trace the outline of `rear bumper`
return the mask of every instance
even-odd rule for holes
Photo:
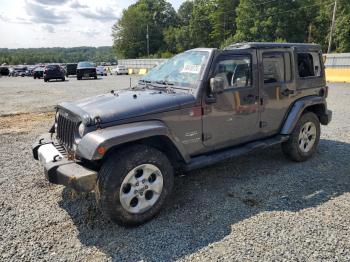
[[[78,69],[76,75],[79,77],[93,77],[97,76],[97,72],[92,70],[84,70],[80,69],[79,71]]]
[[[42,165],[43,165],[45,174],[49,182],[54,184],[58,184],[70,187],[80,192],[87,192],[91,191],[95,188],[97,176],[97,172],[86,167],[82,165],[82,163],[69,160],[65,157],[59,157],[62,156],[57,149],[57,153],[58,157],[53,157],[43,150],[40,150],[41,147],[45,145],[55,145],[52,139],[50,133],[42,135],[38,138],[36,142],[32,145],[32,151],[34,159],[39,160]]]
[[[322,123],[320,124],[327,125],[331,122],[332,118],[332,111],[330,110],[326,110],[325,114],[324,114],[320,117],[320,121]]]

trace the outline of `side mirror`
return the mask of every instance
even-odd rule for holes
[[[216,78],[211,78],[210,81],[210,86],[212,94],[219,94],[223,92],[224,90],[224,79],[221,77],[214,77]]]

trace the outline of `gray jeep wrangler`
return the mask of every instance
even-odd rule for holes
[[[96,198],[102,209],[112,220],[121,225],[139,225],[153,218],[161,209],[172,192],[174,171],[180,170],[187,171],[213,164],[219,161],[280,143],[286,156],[295,161],[305,161],[315,153],[320,137],[320,124],[327,125],[331,120],[332,113],[327,108],[326,99],[328,92],[320,46],[312,44],[264,43],[243,43],[229,46],[223,50],[208,48],[193,49],[180,54],[153,69],[139,81],[137,86],[128,90],[116,91],[71,103],[58,104],[54,125],[48,133],[41,136],[33,146],[33,156],[43,164],[46,176],[51,183],[61,184],[82,192],[95,191]]]

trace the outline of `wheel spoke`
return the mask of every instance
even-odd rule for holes
[[[147,179],[151,176],[150,175],[158,171],[156,170],[155,169],[148,166],[145,166],[143,170],[144,170],[144,178]]]
[[[145,198],[144,196],[142,197],[137,198],[139,199],[138,205],[136,207],[138,210],[138,212],[142,212],[146,210],[150,207],[150,203],[148,203],[148,202]]]
[[[161,194],[163,186],[163,181],[159,178],[157,178],[155,182],[151,183],[150,184],[150,189],[155,193],[159,195],[160,194]]]
[[[131,184],[133,188],[134,187],[135,187],[138,181],[134,175],[130,176],[128,180],[124,182]]]
[[[130,207],[130,203],[133,198],[136,197],[136,193],[135,195],[133,190],[132,188],[130,192],[126,194],[124,193],[120,195],[120,199],[121,203],[124,203],[125,205]]]

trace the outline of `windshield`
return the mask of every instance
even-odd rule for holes
[[[161,82],[182,87],[191,88],[195,88],[205,66],[208,60],[209,52],[205,51],[189,51],[175,56],[172,58],[154,68],[141,80],[145,81],[156,82]]]
[[[78,67],[94,67],[94,64],[89,62],[79,62],[78,65]]]

